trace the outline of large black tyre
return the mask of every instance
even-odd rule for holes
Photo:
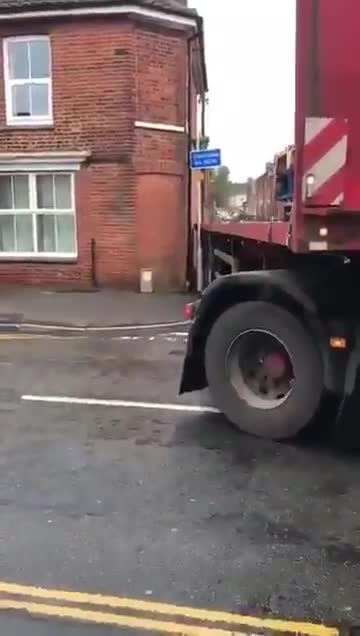
[[[207,340],[205,352],[205,365],[208,384],[216,406],[222,411],[229,421],[242,431],[259,437],[277,440],[293,438],[310,423],[317,411],[323,392],[323,367],[321,355],[316,343],[298,319],[284,309],[270,303],[260,302],[249,302],[235,305],[222,314],[214,325]],[[232,376],[232,367],[229,368],[229,353],[242,336],[252,332],[269,335],[284,345],[291,361],[293,372],[291,390],[288,395],[275,406],[272,402],[269,409],[266,404],[260,408],[245,397],[235,388]]]

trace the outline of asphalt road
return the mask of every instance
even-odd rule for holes
[[[114,628],[102,628],[86,625],[86,629],[82,624],[70,624],[55,620],[50,623],[47,621],[12,615],[8,615],[1,618],[0,626],[5,636],[98,636],[119,636],[119,631]],[[131,635],[134,636],[134,631]]]
[[[326,446],[265,443],[236,433],[217,415],[106,406],[34,403],[21,400],[23,394],[195,404],[211,404],[206,394],[177,398],[177,388],[185,341],[183,336],[146,335],[140,339],[81,338],[0,340],[0,579],[7,582],[58,589],[80,591],[259,616],[312,621],[356,623],[360,621],[360,480],[359,457],[348,456]],[[6,636],[80,635],[113,636],[119,629],[33,618],[4,611],[0,613],[0,627]],[[121,633],[136,633],[124,628]]]

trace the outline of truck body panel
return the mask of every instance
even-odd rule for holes
[[[296,149],[295,178],[295,199],[293,209],[293,233],[292,250],[305,251],[315,249],[348,251],[360,249],[360,182],[358,177],[360,169],[360,114],[357,104],[360,97],[360,41],[358,36],[360,25],[360,4],[355,0],[298,0],[297,4],[295,145]],[[304,185],[307,175],[314,175],[314,195],[305,200]]]
[[[288,222],[257,221],[253,222],[241,221],[239,222],[231,222],[227,223],[215,222],[203,225],[203,229],[214,234],[228,235],[241,238],[264,242],[269,242],[287,246],[290,226]]]
[[[254,218],[254,223],[226,224],[226,232],[230,235],[243,236],[247,239],[288,246],[294,253],[321,252],[351,252],[360,250],[360,110],[358,106],[360,98],[360,1],[351,0],[297,0],[296,31],[296,72],[295,147],[290,147],[275,157],[272,169],[254,180],[249,192],[248,218]],[[293,172],[293,191],[287,202],[277,199],[277,181],[279,172],[291,168]],[[219,224],[215,222],[204,225],[205,232],[219,233]],[[287,242],[283,240],[286,224],[280,230],[278,223],[289,223],[290,230]],[[261,230],[258,224],[262,222],[272,225]]]
[[[314,422],[329,404],[326,426],[342,435],[356,424],[353,409],[360,403],[360,298],[356,292],[360,275],[360,108],[360,0],[297,0],[295,145],[276,155],[264,174],[250,183],[249,205],[241,221],[223,222],[213,216],[201,220],[198,245],[203,294],[190,329],[180,388],[184,392],[209,388],[215,404],[239,430],[265,438],[284,439],[293,436]]]

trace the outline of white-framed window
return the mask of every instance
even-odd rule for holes
[[[53,119],[52,112],[51,50],[48,36],[29,36],[27,37],[13,37],[4,39],[3,44],[4,73],[7,123],[11,125],[42,125],[51,124]]]
[[[37,258],[71,258],[77,256],[76,225],[74,195],[74,174],[62,172],[50,173],[18,173],[0,173],[0,261],[2,257]]]

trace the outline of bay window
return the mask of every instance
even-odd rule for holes
[[[77,253],[73,174],[65,173],[20,173],[0,174],[0,256],[18,257],[63,258],[74,257]]]

